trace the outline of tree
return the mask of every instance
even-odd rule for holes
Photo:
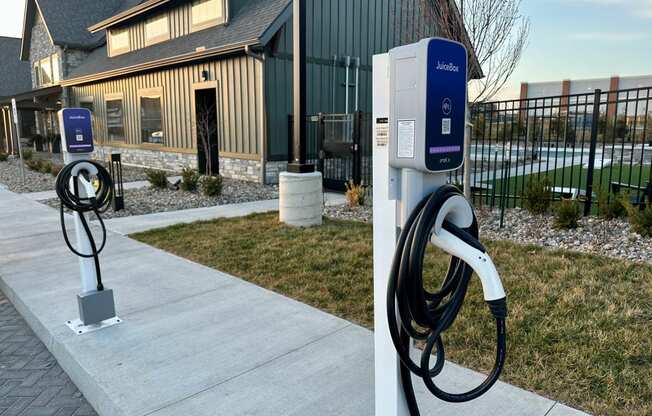
[[[526,47],[530,30],[530,19],[520,13],[521,0],[457,0],[459,6],[452,0],[421,0],[430,4],[428,9],[435,10],[438,14],[437,19],[440,26],[440,36],[460,41],[465,41],[466,37],[463,32],[465,27],[468,34],[467,47],[471,55],[475,55],[478,63],[484,74],[484,79],[473,81],[469,99],[473,102],[489,101],[500,92],[516,69]]]
[[[213,176],[212,153],[217,150],[212,148],[215,146],[211,143],[211,138],[215,136],[217,132],[217,124],[215,121],[216,108],[215,104],[209,104],[205,102],[200,102],[197,107],[196,122],[196,126],[198,146],[202,146],[202,148],[206,162],[206,170],[205,174],[209,176]]]

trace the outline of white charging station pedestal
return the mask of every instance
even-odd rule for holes
[[[59,111],[58,115],[61,136],[64,165],[68,166],[74,164],[68,184],[71,193],[77,193],[80,198],[85,199],[96,197],[94,185],[91,180],[80,173],[85,171],[91,176],[98,175],[98,167],[91,163],[83,163],[91,160],[91,155],[94,150],[91,112],[86,109],[67,108]],[[115,305],[113,291],[109,289],[98,290],[97,284],[98,278],[95,260],[92,256],[78,256],[81,292],[77,297],[80,318],[66,321],[66,325],[77,334],[81,335],[118,324],[123,321],[115,314]],[[74,249],[79,253],[88,255],[93,252],[91,242],[85,230],[82,219],[83,213],[73,211],[76,243]]]
[[[389,53],[373,56],[373,114],[374,122],[373,145],[373,245],[375,356],[375,416],[409,416],[410,412],[401,380],[401,362],[389,328],[387,299],[390,274],[399,236],[410,215],[420,202],[448,183],[448,173],[462,167],[467,103],[467,60],[466,49],[458,43],[442,39],[425,39],[418,43],[392,49]],[[438,212],[437,220],[432,230],[431,243],[470,265],[481,278],[486,301],[504,301],[505,296],[500,279],[488,255],[466,244],[441,227],[444,220],[461,229],[471,227],[474,221],[473,208],[461,194],[447,199]]]

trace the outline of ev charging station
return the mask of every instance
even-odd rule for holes
[[[415,416],[420,415],[413,388],[413,375],[423,380],[427,389],[441,400],[456,403],[470,401],[487,392],[498,379],[505,360],[505,320],[507,315],[506,296],[496,268],[479,240],[477,222],[472,207],[459,190],[448,183],[448,173],[462,167],[467,105],[467,50],[462,44],[438,37],[393,49],[389,53],[375,56],[373,63],[374,142],[373,146],[374,218],[375,412],[376,416]],[[481,385],[466,393],[447,393],[434,383],[446,363],[442,333],[451,327],[462,306],[469,282],[474,271],[481,280],[485,299],[496,321],[497,335],[496,361],[493,371]],[[429,242],[451,255],[450,267],[439,292],[430,293],[423,286],[423,259]],[[413,349],[413,339],[426,343],[423,352]],[[420,361],[414,362],[410,354],[420,354]]]
[[[113,291],[105,288],[102,282],[99,256],[106,243],[106,230],[100,214],[108,208],[113,191],[113,186],[109,172],[100,164],[91,160],[90,156],[94,150],[92,122],[92,114],[88,109],[66,108],[59,111],[58,115],[64,155],[64,167],[58,175],[56,183],[56,192],[61,201],[60,214],[62,230],[65,242],[71,251],[78,256],[81,281],[81,292],[77,297],[79,312],[79,319],[67,321],[67,326],[79,335],[97,330],[120,323],[121,319],[116,316]],[[95,213],[102,228],[102,241],[98,248],[86,216],[90,213]],[[66,229],[64,207],[72,211],[74,219],[76,246],[70,242]]]

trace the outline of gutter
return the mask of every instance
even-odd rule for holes
[[[62,81],[61,85],[67,87],[106,79],[120,76],[159,68],[193,61],[222,55],[240,51],[245,51],[252,46],[259,45],[259,39],[236,43],[217,48],[206,49],[188,53],[172,57],[130,66],[117,69],[94,74],[77,77]]]

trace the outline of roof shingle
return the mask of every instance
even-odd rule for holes
[[[0,37],[0,55],[2,59],[0,62],[0,97],[10,96],[20,92],[26,91],[31,89],[31,70],[29,62],[20,61],[21,38]]]

